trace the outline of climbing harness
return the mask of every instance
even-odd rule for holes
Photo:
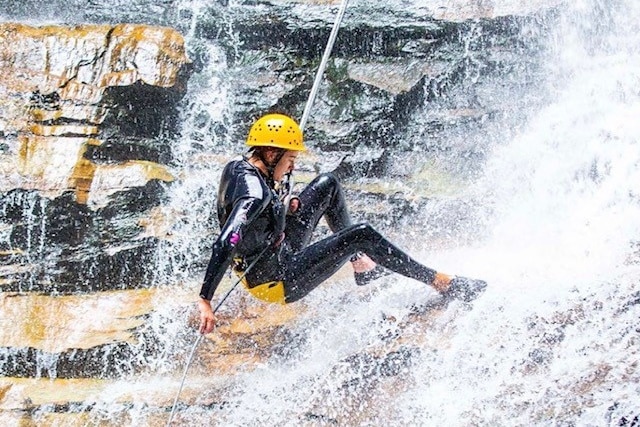
[[[337,15],[318,69],[315,77],[314,82],[299,125],[300,129],[303,131],[307,121],[320,84],[340,26],[343,17],[349,0],[343,0]],[[187,374],[197,348],[204,334],[199,334],[191,350],[178,391],[175,398],[167,425],[167,427],[171,425],[174,416],[178,401],[186,379]],[[246,282],[245,278],[247,274],[260,259],[269,247],[268,245],[245,270],[239,278],[231,288],[224,296],[216,306],[213,311],[214,315],[224,302],[237,286],[241,282]],[[285,206],[289,206],[293,188],[293,179],[290,172],[285,178],[287,187],[285,197]]]
[[[240,257],[234,258],[234,262],[237,265],[232,269],[240,279],[246,290],[254,297],[266,302],[273,303],[286,304],[285,298],[284,281],[271,281],[256,285],[253,285],[249,283],[245,276],[245,269],[243,269],[243,259]],[[284,237],[284,233],[282,233],[281,238],[272,244],[272,247],[278,247]]]

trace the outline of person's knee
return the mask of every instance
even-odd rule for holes
[[[375,241],[379,240],[382,236],[379,232],[368,223],[362,222],[351,226],[355,239],[356,240],[361,243],[366,243]]]
[[[318,186],[334,190],[341,186],[340,182],[334,174],[330,172],[326,172],[319,175],[316,179]]]
[[[334,198],[342,192],[341,185],[338,179],[334,174],[330,172],[326,172],[319,175],[310,183],[309,187],[315,195],[323,199],[329,200]]]

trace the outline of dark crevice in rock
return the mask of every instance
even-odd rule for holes
[[[172,154],[171,145],[173,141],[166,137],[153,138],[155,139],[130,137],[124,142],[119,135],[110,135],[103,143],[98,146],[94,145],[87,146],[84,157],[96,164],[119,164],[134,160],[141,160],[153,162],[166,165],[171,163],[172,159]]]
[[[12,225],[8,241],[3,243],[4,250],[15,249],[8,255],[0,257],[0,265],[15,266],[15,273],[5,272],[2,276],[9,282],[1,286],[3,291],[33,291],[56,293],[92,292],[113,289],[130,289],[149,286],[154,273],[150,266],[154,265],[158,240],[154,238],[139,238],[142,231],[139,221],[140,216],[152,208],[161,204],[166,196],[166,187],[158,181],[152,179],[146,185],[119,192],[111,196],[111,204],[96,211],[75,202],[70,192],[52,200],[45,199],[34,193],[23,190],[16,190],[0,201],[0,221]],[[25,273],[20,266],[32,265]]]
[[[3,375],[10,377],[29,378],[43,377],[62,378],[113,378],[132,373],[137,366],[138,350],[126,343],[104,345],[89,349],[73,349],[61,354],[50,353],[32,348],[0,348],[0,365],[2,369]],[[121,362],[125,360],[130,361],[128,365]]]
[[[107,88],[104,98],[105,102],[113,111],[106,118],[103,124],[103,132],[106,137],[117,135],[122,139],[128,136],[139,137],[157,137],[164,134],[174,136],[178,134],[180,127],[178,108],[178,104],[184,95],[185,84],[179,84],[171,88],[163,88],[138,82],[129,86]]]

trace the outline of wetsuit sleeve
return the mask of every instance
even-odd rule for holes
[[[229,267],[236,252],[235,248],[240,243],[244,229],[265,209],[265,201],[259,198],[250,197],[247,197],[236,200],[232,211],[221,230],[221,232],[214,244],[212,250],[212,254],[206,272],[203,285],[200,292],[200,297],[210,301],[214,293],[226,270]]]

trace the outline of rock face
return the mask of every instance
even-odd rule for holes
[[[175,174],[169,169],[177,138],[196,142],[213,134],[221,140],[241,140],[251,120],[269,110],[300,116],[334,17],[324,3],[286,2],[230,5],[219,2],[197,11],[182,9],[174,16],[162,2],[164,22],[191,33],[193,65],[188,61],[183,35],[170,27],[124,24],[33,27],[10,22],[0,26],[2,44],[0,90],[5,107],[0,114],[0,174],[0,224],[6,238],[0,240],[1,279],[4,290],[79,291],[146,286],[152,274],[148,270],[159,236],[149,236],[143,228],[156,213]],[[542,39],[532,28],[546,25],[553,19],[555,0],[505,11],[467,9],[462,16],[435,16],[434,11],[465,9],[450,5],[402,10],[396,5],[389,10],[358,5],[344,21],[305,135],[311,147],[322,147],[323,154],[309,169],[332,169],[346,182],[356,177],[419,174],[422,164],[403,165],[402,152],[463,151],[469,161],[458,168],[471,171],[482,158],[484,147],[470,144],[463,135],[488,118],[497,122],[518,110],[496,92],[510,85],[496,82],[509,72],[512,84],[525,85],[538,79],[537,53]],[[201,80],[208,78],[204,71],[213,62],[211,45],[223,50],[226,88],[231,105],[226,107],[233,120],[212,122],[208,113],[185,104],[178,108],[192,72]],[[102,13],[98,22],[113,20],[90,4],[79,14]],[[408,125],[423,114],[423,105],[429,104],[428,112],[416,129]],[[195,122],[192,127],[180,127],[181,115]],[[150,4],[132,1],[132,9],[143,10]],[[424,147],[407,141],[426,140]],[[60,13],[73,6],[60,4]]]
[[[106,130],[101,128],[109,116],[118,116],[119,110],[141,109],[135,98],[137,87],[151,87],[159,93],[172,91],[175,97],[182,95],[187,61],[182,36],[174,30],[136,25],[60,27],[31,27],[20,24],[2,24],[0,28],[0,44],[3,48],[0,64],[5,71],[0,79],[0,90],[6,105],[0,117],[0,131],[7,137],[16,136],[19,147],[19,157],[11,164],[9,159],[5,159],[4,170],[18,172],[13,174],[5,172],[10,180],[3,180],[1,189],[5,192],[15,188],[26,188],[42,191],[45,195],[58,195],[70,189],[75,191],[76,201],[86,205],[91,197],[93,179],[99,171],[98,165],[84,157],[89,146],[100,146]],[[167,172],[158,171],[153,165],[143,163],[142,171],[131,172],[141,181],[160,178],[166,181],[172,179]],[[125,87],[129,105],[115,104],[118,92],[122,93]],[[133,162],[125,167],[138,170],[140,162]],[[153,126],[159,127],[158,120],[154,120]],[[95,188],[96,193],[103,189]]]
[[[393,153],[416,149],[433,150],[467,149],[469,158],[478,159],[484,147],[470,147],[464,139],[453,141],[441,140],[447,127],[470,131],[485,119],[499,120],[518,111],[525,99],[506,101],[501,92],[513,87],[500,76],[509,75],[521,86],[544,80],[538,61],[545,39],[540,30],[552,24],[559,1],[528,2],[510,2],[510,7],[495,7],[492,2],[433,2],[410,7],[392,2],[381,6],[366,3],[355,5],[344,18],[305,135],[310,144],[343,159],[336,171],[344,180],[357,176],[381,177],[393,172]],[[235,138],[242,138],[242,133],[255,117],[266,110],[284,111],[295,117],[301,117],[334,17],[330,8],[318,6],[306,1],[296,2],[282,1],[269,6],[260,2],[224,7],[212,6],[197,27],[203,37],[215,39],[226,48],[231,62],[233,95],[240,107],[234,112],[241,125],[233,129]],[[424,147],[409,143],[415,136],[408,125],[426,110],[427,116],[423,123]],[[235,32],[229,32],[225,26],[231,19]],[[233,48],[242,45],[242,52],[235,56]]]
[[[0,25],[0,63],[4,72],[0,78],[0,89],[5,107],[0,115],[0,131],[6,148],[0,155],[0,170],[3,176],[0,186],[0,222],[9,238],[0,243],[0,261],[5,267],[2,282],[4,290],[76,291],[128,286],[138,282],[146,273],[128,269],[123,275],[124,263],[143,256],[155,247],[151,241],[126,242],[123,234],[133,237],[140,232],[139,217],[158,204],[163,192],[158,183],[174,181],[173,174],[158,160],[169,160],[159,153],[170,150],[157,138],[157,154],[146,157],[135,156],[136,136],[142,133],[148,138],[158,135],[168,126],[161,114],[175,113],[176,103],[184,94],[189,65],[182,36],[173,29],[138,25],[87,25],[67,28],[58,26],[36,27],[9,23]],[[108,225],[117,218],[130,224],[118,229]],[[45,266],[39,260],[57,253],[55,262]],[[117,151],[134,153],[133,157],[109,156],[118,147]],[[158,108],[148,106],[151,100],[157,101]],[[110,150],[102,153],[101,146],[106,143]],[[151,117],[148,112],[151,107],[155,111]]]
[[[64,21],[60,25],[36,26],[8,22],[0,24],[0,235],[0,325],[0,375],[62,378],[115,377],[145,370],[162,353],[165,364],[176,366],[173,357],[188,345],[188,297],[163,302],[169,312],[159,314],[147,289],[158,284],[156,267],[168,241],[185,247],[167,256],[169,286],[179,287],[191,271],[200,278],[215,224],[211,208],[188,221],[179,211],[192,209],[193,198],[170,200],[170,189],[206,178],[198,175],[203,164],[221,164],[230,156],[225,142],[242,140],[250,121],[269,110],[300,117],[333,21],[336,1],[213,2],[196,9],[169,1],[130,0],[106,7],[104,3],[72,0],[52,7],[31,1],[9,7],[6,17],[50,20],[52,13]],[[405,153],[462,152],[467,162],[458,166],[467,172],[483,159],[484,146],[475,145],[465,137],[483,122],[518,121],[516,103],[530,102],[525,98],[504,100],[499,91],[532,85],[540,79],[541,29],[553,22],[557,1],[512,2],[508,11],[486,2],[429,2],[405,8],[405,4],[357,5],[344,21],[305,135],[310,146],[323,152],[302,164],[303,174],[331,168],[350,186],[349,193],[361,196],[355,204],[356,216],[395,226],[405,215],[428,207],[433,190],[409,196],[383,182],[386,178],[421,179],[423,163],[397,161]],[[258,303],[262,329],[251,323],[220,328],[226,343],[236,343],[230,349],[210,338],[206,348],[216,347],[216,361],[207,360],[209,370],[221,358],[250,363],[287,341],[286,324],[303,310],[268,316]],[[210,110],[185,94],[194,95],[189,86],[202,86],[224,73],[224,112]],[[400,350],[371,359],[354,357],[353,363],[388,366],[411,359]],[[112,309],[103,324],[90,326],[92,312],[106,303]],[[465,223],[466,206],[461,206],[448,233]],[[362,176],[381,180],[366,188],[355,185]],[[0,394],[23,396],[9,385],[0,384]],[[200,200],[211,198],[212,190],[196,186]],[[30,319],[11,321],[16,312],[29,312]],[[211,134],[219,144],[202,148]],[[178,147],[178,140],[189,141],[189,148]],[[31,413],[38,408],[16,405]]]

